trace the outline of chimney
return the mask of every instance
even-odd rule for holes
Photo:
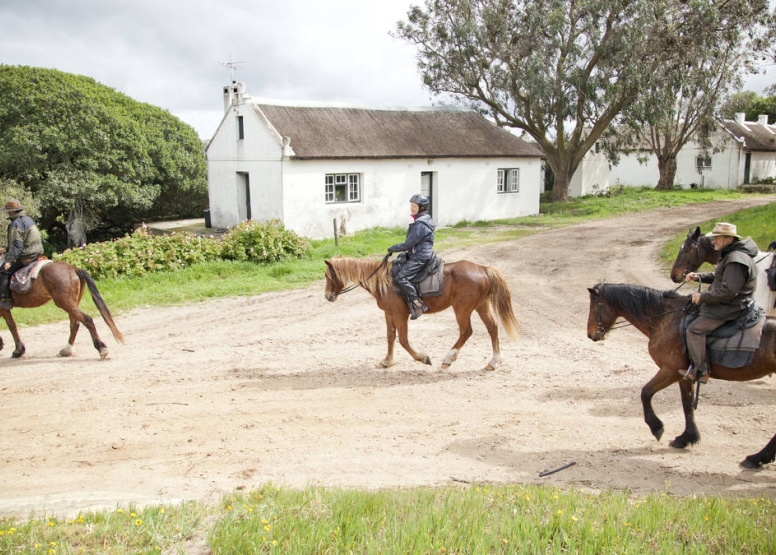
[[[736,114],[735,112],[735,122],[739,124],[743,124],[745,121],[745,113],[741,112],[737,112]]]
[[[243,103],[243,99],[245,91],[245,84],[242,82],[234,82],[230,85],[223,87],[224,107],[225,112],[229,111],[232,107]]]
[[[758,115],[758,124],[764,127],[768,127],[768,115],[766,114],[760,114],[762,115]]]

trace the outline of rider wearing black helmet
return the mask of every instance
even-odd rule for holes
[[[429,200],[425,195],[415,194],[410,199],[410,208],[414,222],[410,224],[406,235],[405,242],[394,245],[388,248],[388,253],[405,252],[407,260],[394,280],[396,284],[401,290],[410,310],[411,319],[416,319],[429,309],[420,298],[412,281],[424,268],[433,255],[433,250],[435,223],[428,212]]]

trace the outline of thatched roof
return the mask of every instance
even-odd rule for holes
[[[254,107],[259,110],[282,137],[288,137],[296,159],[342,159],[476,157],[542,157],[539,149],[489,121],[475,112],[456,109],[378,109],[370,108],[289,106],[266,104],[254,101]]]
[[[776,151],[776,126],[770,125],[764,125],[759,122],[751,121],[745,121],[741,120],[721,120],[720,123],[726,130],[738,140],[743,142],[743,147],[750,151]]]

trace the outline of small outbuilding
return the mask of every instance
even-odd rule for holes
[[[262,221],[278,219],[288,228],[308,238],[324,238],[369,228],[404,226],[409,218],[408,199],[419,191],[431,199],[431,214],[440,227],[466,221],[490,220],[538,214],[543,180],[541,150],[472,111],[449,107],[407,108],[372,108],[338,105],[293,104],[264,101],[247,96],[243,82],[224,87],[224,116],[208,146],[209,217],[212,227],[227,228],[247,219]]]

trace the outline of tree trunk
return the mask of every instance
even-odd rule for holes
[[[573,172],[568,171],[566,167],[565,161],[561,160],[560,163],[553,163],[553,160],[548,159],[547,162],[552,170],[554,179],[552,189],[549,198],[550,202],[567,202],[569,199],[569,191],[570,183]]]
[[[654,190],[669,190],[673,189],[677,168],[676,155],[668,155],[663,157],[658,157],[659,179],[657,184]]]

